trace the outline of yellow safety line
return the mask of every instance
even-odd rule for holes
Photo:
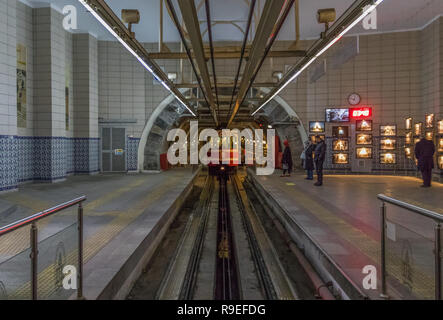
[[[175,185],[184,177],[176,176],[163,181],[163,185],[156,188],[129,210],[120,212],[120,214],[106,225],[101,228],[85,241],[83,255],[85,264],[89,260],[96,254],[112,239],[138,217],[153,203],[159,199],[165,192]],[[38,274],[38,293],[40,299],[49,298],[58,288],[50,283],[55,283],[56,267],[54,262]],[[13,297],[18,297],[25,298],[29,297],[30,291],[30,282],[27,282],[14,293]],[[67,261],[72,261],[75,266],[77,259],[77,249],[67,256]],[[118,190],[121,195],[124,192],[130,191],[129,186]],[[96,201],[94,207],[104,203],[101,201]],[[139,185],[133,182],[131,189]],[[107,197],[110,201],[114,197]]]
[[[379,263],[380,259],[379,243],[368,236],[361,231],[335,215],[306,193],[299,192],[295,188],[291,188],[290,196],[308,210],[312,214],[334,231],[338,235],[351,244],[355,246],[367,256],[374,261]],[[434,299],[434,289],[433,287],[434,281],[432,277],[422,272],[414,266],[412,266],[412,283],[414,284],[412,291],[420,297],[427,299]],[[387,273],[396,277],[402,283],[402,269],[401,258],[391,253],[387,253],[387,260],[391,263],[387,263]],[[285,192],[285,190],[278,188]]]

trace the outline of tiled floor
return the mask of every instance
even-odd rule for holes
[[[277,202],[289,212],[293,217],[355,282],[362,287],[363,274],[362,270],[365,265],[375,265],[378,271],[380,256],[380,201],[376,200],[379,193],[443,214],[443,185],[436,183],[429,189],[420,188],[421,181],[412,177],[356,175],[326,175],[323,187],[315,187],[312,181],[305,180],[303,175],[299,174],[282,178],[277,173],[271,176],[255,176],[257,180]],[[396,287],[395,293],[407,298],[433,298],[434,290],[434,258],[433,251],[434,222],[401,209],[388,205],[387,210],[388,223],[387,228],[387,270],[390,277],[390,284]],[[369,297],[378,297],[378,292],[362,288]]]
[[[173,203],[191,181],[192,173],[191,169],[176,169],[157,174],[139,174],[135,175],[117,174],[89,176],[72,176],[67,181],[56,184],[29,184],[22,186],[18,192],[0,195],[0,226],[2,226],[42,210],[83,195],[87,195],[87,200],[84,204],[84,255],[85,268],[88,269],[88,262],[125,229],[142,216],[150,220],[152,225],[158,222],[162,215]],[[72,261],[76,262],[76,208],[71,208],[38,222],[39,254],[39,283],[53,283],[57,280],[56,266],[58,259],[66,260],[62,264]],[[0,238],[0,285],[4,286],[8,292],[14,287],[14,293],[8,293],[12,297],[29,297],[29,227],[24,227]],[[48,288],[40,287],[38,293],[47,297],[54,286],[48,284]],[[145,238],[150,229],[136,230]],[[122,248],[134,243],[119,243]],[[100,261],[95,260],[94,267],[99,268]],[[114,247],[114,252],[118,252],[118,248]],[[62,244],[62,251],[57,245]]]

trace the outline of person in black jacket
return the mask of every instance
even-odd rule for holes
[[[316,139],[316,143],[314,151],[314,160],[316,169],[317,177],[317,182],[313,185],[317,186],[321,186],[323,183],[323,166],[325,158],[326,152],[326,144],[324,140],[320,138],[321,137],[317,135],[315,139]]]
[[[281,176],[281,177],[285,177],[286,172],[288,172],[288,177],[291,174],[293,165],[291,152],[288,141],[286,139],[284,142],[285,147],[282,158],[282,163],[283,173]]]
[[[415,155],[418,161],[418,169],[422,172],[423,184],[421,187],[431,187],[432,170],[434,167],[434,163],[433,158],[435,151],[435,146],[433,142],[422,137],[420,141],[415,145]]]
[[[305,145],[306,145],[305,149],[304,150],[304,162],[303,164],[304,168],[307,172],[307,176],[305,179],[309,180],[313,180],[313,176],[314,164],[313,154],[315,146],[311,141],[307,141]]]

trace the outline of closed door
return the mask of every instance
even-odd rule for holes
[[[102,172],[126,172],[126,132],[125,128],[102,128]]]

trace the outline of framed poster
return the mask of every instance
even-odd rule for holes
[[[356,123],[356,130],[359,131],[372,131],[372,120],[357,120]]]
[[[387,152],[385,153],[381,153],[380,156],[380,163],[383,164],[396,164],[396,154],[394,153]]]
[[[438,132],[439,134],[443,134],[443,120],[439,120],[441,121],[438,121]]]
[[[17,126],[23,128],[27,127],[27,77],[26,71],[27,63],[27,50],[25,46],[21,44],[18,44],[16,49],[17,53],[17,67],[16,71],[17,85]]]
[[[315,138],[317,135],[311,135],[310,138],[312,143],[316,143]],[[325,135],[318,135],[324,142],[325,139]]]
[[[412,139],[413,137],[412,132],[407,132],[405,136],[405,144],[408,145],[412,144]]]
[[[405,122],[405,129],[407,130],[411,130],[412,128],[412,123],[413,119],[410,117],[406,119]]]
[[[349,154],[347,153],[334,153],[333,156],[333,164],[348,164],[349,162]]]
[[[325,132],[325,122],[321,121],[309,121],[309,131],[312,133],[321,133]]]
[[[380,149],[383,150],[395,150],[396,148],[396,139],[392,138],[384,138],[380,140]]]
[[[349,149],[349,143],[347,139],[334,139],[333,142],[333,151],[348,151]]]
[[[360,133],[359,132],[356,136],[356,144],[359,145],[372,145],[372,134]]]
[[[396,134],[397,130],[396,125],[381,125],[380,128],[380,135],[383,136],[396,136]]]
[[[438,143],[437,146],[438,152],[443,152],[443,137],[439,137],[438,139]]]
[[[434,124],[434,114],[427,114],[425,117],[425,127],[428,128],[433,128]]]
[[[371,159],[372,157],[372,147],[357,147],[356,150],[356,158],[359,159]]]
[[[349,135],[349,127],[347,126],[333,126],[332,129],[332,135],[335,137],[348,137]]]
[[[412,159],[412,148],[410,147],[405,147],[405,157],[408,159]]]
[[[416,123],[414,126],[414,135],[418,136],[421,135],[422,131],[422,129],[423,123],[419,122],[421,123]]]

